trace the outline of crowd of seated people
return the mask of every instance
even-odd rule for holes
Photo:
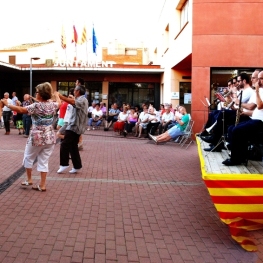
[[[246,73],[242,73],[228,82],[228,93],[232,94],[231,109],[219,110],[210,113],[204,131],[199,135],[202,140],[210,144],[210,147],[203,150],[207,151],[220,151],[223,149],[229,150],[230,157],[223,161],[224,165],[229,166],[238,165],[246,163],[248,159],[248,142],[253,140],[260,132],[263,132],[263,71],[256,69],[252,74],[250,79]],[[237,80],[238,86],[233,85],[234,80]],[[226,140],[222,140],[223,137]]]
[[[179,128],[180,132],[176,131],[175,135],[170,136],[170,139],[174,139],[184,133],[185,126],[188,124],[189,118],[183,117],[183,115],[187,115],[185,108],[179,106],[179,105],[172,109],[172,105],[167,103],[165,104],[160,104],[159,110],[156,110],[150,103],[150,105],[143,103],[142,104],[141,112],[138,107],[134,107],[129,104],[123,104],[119,109],[117,103],[113,103],[110,108],[106,117],[104,131],[108,131],[111,126],[113,126],[113,131],[125,137],[129,134],[133,132],[135,137],[141,138],[144,132],[144,138],[152,139],[151,135],[153,136],[157,134],[162,135],[168,130],[174,128],[172,127]],[[95,123],[93,129],[101,124],[102,118],[106,115],[102,111],[102,103],[95,105],[95,109],[93,109],[92,114],[88,122],[88,130],[91,130],[92,124]]]

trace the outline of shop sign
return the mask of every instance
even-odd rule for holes
[[[76,61],[55,61],[54,63],[54,67],[77,67],[77,68],[81,67],[90,68],[104,68],[113,67],[113,64],[117,64],[113,61],[80,61],[74,60]]]

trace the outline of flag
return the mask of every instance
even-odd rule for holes
[[[73,30],[72,43],[76,42],[75,43],[75,46],[78,42],[78,37],[77,32],[74,24],[73,26]]]
[[[84,26],[82,33],[82,35],[80,43],[81,44],[85,43],[87,40],[86,27]]]
[[[206,171],[204,158],[203,157],[199,140],[197,138],[198,149],[201,166],[202,176],[221,221],[228,225],[231,236],[242,248],[248,251],[256,251],[257,247],[254,241],[247,235],[247,231],[263,229],[263,179],[262,174],[213,174]]]
[[[98,44],[96,36],[94,27],[93,26],[92,40],[93,53],[96,53],[97,46]]]
[[[62,25],[61,41],[61,47],[64,49],[66,49],[66,38],[64,28]]]

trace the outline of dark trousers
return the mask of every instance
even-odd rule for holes
[[[11,111],[3,111],[3,116],[4,124],[6,132],[10,132],[10,120],[12,113]]]
[[[248,121],[239,123],[237,126],[233,125],[229,127],[228,132],[228,138],[230,143],[231,151],[231,160],[234,162],[241,162],[246,161],[247,157],[248,143],[248,141],[254,138],[258,132],[262,132],[263,130],[263,122],[260,120],[255,120],[251,119]]]
[[[22,118],[23,120],[23,126],[25,131],[25,135],[29,135],[30,129],[32,122],[31,116],[26,114],[23,114]]]
[[[132,132],[132,128],[135,126],[136,122],[129,122],[131,123],[126,122],[124,127],[124,131],[125,129],[128,133]]]
[[[158,126],[159,132],[158,133],[159,135],[167,131],[168,127],[169,124],[170,126],[171,122],[169,122],[164,124],[160,123],[159,124],[159,128]]]
[[[216,111],[214,115],[213,122],[211,125],[213,125],[216,120],[217,122],[213,129],[213,133],[214,137],[213,136],[214,141],[213,144],[216,145],[223,135],[227,134],[228,128],[229,127],[235,124],[236,116],[236,111],[234,110],[223,110],[219,111]],[[240,118],[240,122],[242,122],[250,120],[250,118],[249,117],[245,115],[241,115]]]
[[[160,123],[160,122],[153,123],[149,122],[147,126],[147,134],[151,133],[149,134],[154,135],[155,135],[155,133]]]
[[[60,165],[63,166],[68,166],[69,164],[69,154],[70,154],[74,169],[78,169],[82,168],[82,164],[78,148],[78,144],[80,135],[72,131],[68,130],[65,131],[65,136],[60,146]]]

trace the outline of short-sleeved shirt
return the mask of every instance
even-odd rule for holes
[[[15,95],[12,99],[12,104],[15,105],[16,105],[16,102],[18,99]]]
[[[103,116],[103,114],[102,110],[98,110],[97,112],[96,107],[92,112],[92,116],[93,114],[95,118],[96,116],[99,117]]]
[[[116,115],[112,118],[117,119],[118,119],[118,115],[120,112],[120,110],[119,109],[115,109],[112,108],[109,110],[109,114],[115,113],[113,114],[117,113],[117,115]]]
[[[181,121],[185,124],[181,125],[178,123],[177,126],[181,131],[184,131],[190,119],[189,116],[189,114],[186,114],[182,116]]]
[[[33,128],[36,126],[39,128],[48,126],[52,125],[53,121],[53,118],[55,113],[58,108],[58,103],[54,102],[48,102],[50,101],[46,102],[37,102],[26,106],[28,112],[31,116]]]
[[[56,111],[58,108],[58,103],[49,101],[47,102],[40,102],[34,103],[28,106],[26,106],[26,108],[28,112],[31,116],[32,122],[32,129],[29,137],[27,143],[32,143],[33,146],[42,146],[48,144],[55,144],[56,140],[56,136],[52,125],[54,116]]]
[[[62,103],[59,110],[59,118],[62,118],[63,119],[65,115],[68,103],[66,102],[62,102]]]
[[[75,99],[75,103],[73,106],[73,108],[71,116],[69,120],[68,125],[66,129],[74,132],[80,135],[80,134],[84,134],[85,130],[86,130],[86,126],[88,115],[88,102],[84,95],[80,96]]]

